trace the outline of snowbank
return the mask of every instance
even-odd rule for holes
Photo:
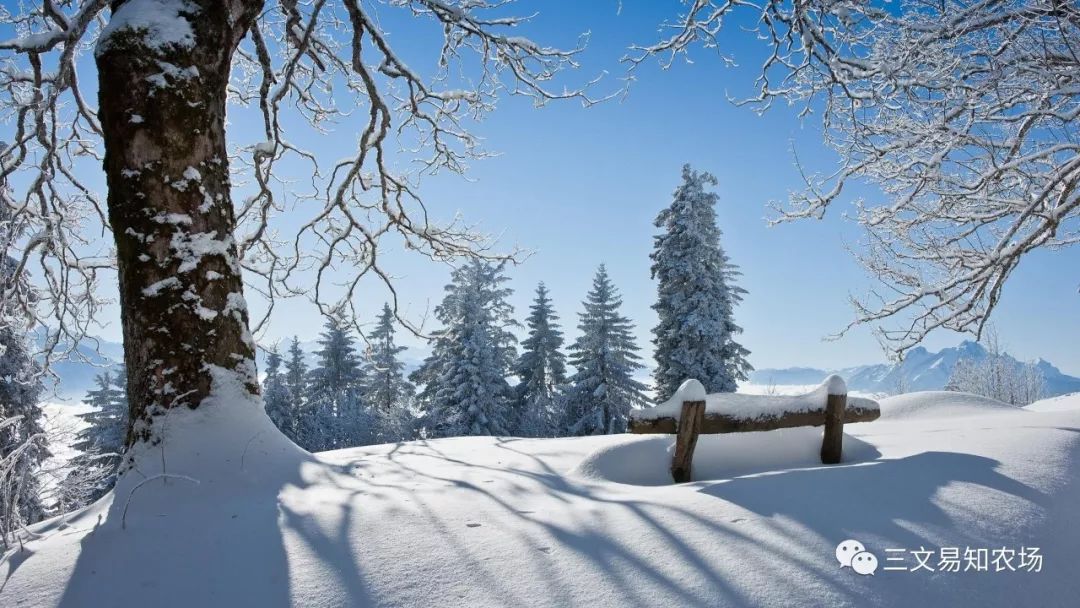
[[[1040,412],[1069,411],[1067,410],[1080,410],[1080,393],[1079,392],[1046,399],[1035,402],[1024,407],[1025,410]]]
[[[968,393],[945,391],[922,391],[885,398],[879,402],[883,419],[921,418],[934,417],[965,416],[999,413],[1011,413],[1022,412],[1024,408],[1019,408],[993,399]]]
[[[822,466],[820,456],[822,433],[820,428],[800,427],[769,431],[700,436],[695,451],[692,473],[694,481],[728,479],[750,474]],[[633,440],[605,446],[590,454],[573,470],[573,474],[586,478],[625,484],[651,486],[672,486],[670,467],[674,442],[670,435],[638,436]],[[851,436],[844,435],[843,463],[865,462],[876,458],[880,455],[870,444]]]
[[[683,401],[706,400],[706,415],[721,415],[739,419],[751,420],[768,417],[779,417],[791,413],[802,413],[824,409],[829,394],[846,394],[846,386],[842,378],[833,374],[814,390],[802,395],[760,395],[737,393],[720,393],[705,395],[704,387],[696,380],[687,380],[669,400],[654,407],[631,411],[632,418],[639,420],[653,420],[670,417],[679,419]],[[878,404],[870,399],[848,396],[848,406],[868,409],[877,409]]]

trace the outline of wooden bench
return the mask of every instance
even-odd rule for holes
[[[856,398],[848,399],[846,383],[836,375],[828,377],[819,388],[805,395],[791,396],[750,395],[733,393],[707,396],[704,387],[696,380],[687,380],[669,401],[652,408],[631,411],[629,432],[637,434],[676,434],[676,440],[671,468],[673,478],[676,483],[690,482],[693,456],[699,434],[713,434],[760,431],[809,426],[825,426],[820,460],[825,464],[836,464],[842,460],[843,426],[845,422],[865,422],[880,418],[880,408],[874,400]],[[716,407],[707,407],[707,401],[713,401]]]

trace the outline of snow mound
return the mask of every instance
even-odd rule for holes
[[[822,429],[814,427],[800,427],[772,431],[705,435],[699,437],[694,456],[692,473],[694,480],[719,480],[766,472],[821,466],[820,456]],[[576,475],[590,479],[633,485],[652,486],[670,486],[672,482],[670,467],[674,442],[671,434],[628,438],[622,442],[604,446],[585,457],[573,471]],[[844,435],[843,459],[845,463],[871,461],[880,455],[872,445],[849,435]]]
[[[1073,393],[1041,400],[1021,408],[1030,411],[1043,412],[1064,411],[1080,409],[1080,393]]]
[[[885,398],[880,401],[882,419],[933,418],[941,417],[964,416],[999,413],[1015,413],[1024,409],[989,398],[968,393],[947,391],[921,391]]]
[[[833,374],[825,379],[821,385],[804,395],[760,395],[740,393],[716,393],[703,396],[706,403],[706,414],[722,415],[734,418],[751,420],[766,417],[779,417],[787,413],[805,412],[824,409],[829,394],[846,394],[845,380]],[[680,415],[683,401],[701,400],[705,390],[697,380],[687,380],[670,399],[651,408],[634,410],[630,413],[634,419],[645,420],[672,417],[677,419]],[[869,409],[877,409],[877,403],[870,399],[848,396],[848,405]]]

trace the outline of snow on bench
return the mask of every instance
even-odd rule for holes
[[[824,464],[839,463],[842,453],[843,423],[871,421],[881,416],[878,402],[868,399],[847,397],[846,383],[839,376],[831,375],[816,389],[804,395],[791,396],[752,395],[732,393],[707,394],[702,384],[694,379],[685,381],[669,400],[652,408],[632,410],[629,423],[629,431],[638,434],[677,434],[672,472],[676,482],[689,481],[693,452],[699,433],[712,434],[771,430],[807,426],[825,426],[821,457]]]

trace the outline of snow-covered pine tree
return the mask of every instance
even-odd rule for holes
[[[363,379],[354,339],[343,316],[331,314],[327,318],[318,342],[320,347],[316,352],[317,366],[309,372],[308,391],[317,434],[311,451],[335,449],[371,443],[372,421],[363,403],[362,394]]]
[[[319,437],[319,432],[313,410],[307,391],[309,370],[298,337],[294,336],[289,346],[284,364],[285,368],[283,379],[292,406],[293,424],[295,436],[291,438],[296,444],[310,451],[317,451],[313,448]]]
[[[362,372],[366,383],[364,392],[366,401],[377,420],[377,443],[406,440],[412,437],[413,422],[411,408],[416,388],[403,376],[404,364],[398,357],[406,348],[395,343],[395,316],[389,304],[385,304],[369,337],[370,348]]]
[[[38,402],[41,390],[39,371],[29,352],[24,334],[17,333],[13,323],[0,323],[0,535],[5,543],[11,533],[24,526],[42,520],[46,513],[40,494],[40,477],[37,473],[42,462],[50,456],[42,423],[43,414]]]
[[[632,336],[633,324],[618,312],[623,301],[609,279],[605,266],[601,265],[596,274],[592,287],[585,300],[578,327],[582,333],[571,346],[570,362],[576,370],[570,381],[571,387],[567,396],[565,433],[571,435],[585,435],[625,432],[629,410],[649,404],[645,385],[633,379],[633,373],[643,367]]]
[[[660,321],[653,331],[656,363],[654,374],[656,396],[664,401],[688,378],[700,379],[708,392],[735,392],[738,380],[745,380],[752,369],[746,359],[750,352],[734,339],[742,330],[734,321],[734,308],[745,292],[734,283],[739,271],[729,260],[720,243],[721,232],[717,225],[715,206],[719,197],[705,188],[718,182],[711,174],[695,171],[685,164],[682,174],[683,183],[675,190],[673,203],[659,213],[654,224],[663,231],[655,237],[651,271],[653,278],[658,279],[658,299],[654,306]]]
[[[296,406],[293,400],[293,393],[287,384],[286,373],[282,368],[284,360],[276,348],[268,352],[266,364],[266,375],[263,381],[263,400],[266,413],[271,420],[279,430],[295,443],[300,444],[297,431],[298,418]]]
[[[433,353],[409,379],[425,386],[420,394],[426,437],[439,437],[465,435],[504,435],[512,432],[518,421],[512,388],[506,380],[516,356],[514,344],[516,340],[507,328],[517,324],[512,318],[513,309],[505,300],[513,291],[501,285],[508,280],[504,273],[504,265],[474,259],[455,270],[443,301],[434,312],[443,326],[433,345]]]
[[[535,300],[530,308],[530,314],[526,321],[528,336],[522,343],[522,352],[513,369],[520,382],[516,388],[518,408],[522,418],[515,433],[522,436],[541,437],[557,435],[560,411],[558,406],[566,380],[566,369],[565,356],[561,351],[563,344],[563,336],[557,322],[558,317],[553,310],[546,286],[541,282],[537,287]]]
[[[89,424],[76,434],[72,447],[82,453],[72,461],[72,470],[61,483],[60,500],[63,511],[81,507],[96,501],[113,487],[125,448],[128,419],[128,403],[126,395],[126,372],[122,367],[117,370],[106,370],[94,378],[98,388],[87,392],[85,403],[95,409],[79,416]]]
[[[41,370],[34,360],[27,341],[27,318],[15,303],[20,299],[12,294],[26,294],[32,291],[16,270],[18,263],[11,256],[0,253],[0,291],[5,297],[0,303],[0,542],[6,546],[10,534],[21,527],[41,520],[47,512],[41,501],[40,464],[50,456],[42,423],[43,413],[39,405]],[[0,205],[0,245],[13,237],[7,205]]]

